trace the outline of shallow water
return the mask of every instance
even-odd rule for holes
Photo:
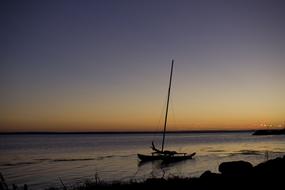
[[[151,142],[154,141],[158,147],[161,140],[161,135],[157,134],[53,134],[31,135],[0,135],[0,171],[3,175],[8,183],[22,184],[26,183],[34,189],[43,188],[60,185],[59,176],[65,184],[80,183],[88,179],[94,179],[97,174],[101,179],[106,181],[123,180],[140,180],[149,177],[158,177],[175,175],[182,176],[198,176],[206,170],[217,171],[218,166],[221,162],[235,160],[245,160],[250,162],[255,165],[268,159],[284,155],[285,151],[285,136],[253,136],[248,132],[234,132],[230,133],[191,133],[167,134],[166,145],[167,149],[171,149],[182,152],[198,152],[194,159],[168,165],[162,165],[159,161],[150,163],[139,164],[136,153],[149,153]]]

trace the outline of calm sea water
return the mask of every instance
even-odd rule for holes
[[[198,176],[206,170],[217,171],[220,163],[225,161],[238,160],[245,160],[250,162],[255,165],[269,159],[284,155],[285,151],[285,136],[253,136],[248,132],[235,132],[233,133],[215,133],[167,134],[166,145],[167,149],[172,149],[178,151],[191,153],[196,152],[197,154],[194,159],[180,162],[168,165],[163,165],[159,162],[153,162],[140,165],[137,158],[137,153],[149,153],[151,142],[155,141],[158,147],[161,140],[161,135],[157,134],[64,134],[42,135],[0,135],[0,171],[6,179],[9,184],[27,184],[34,189],[43,189],[52,186],[60,186],[59,176],[65,184],[74,184],[83,182],[86,180],[93,180],[96,174],[103,180],[108,181],[121,180],[121,181],[133,179],[140,180],[150,177],[158,177],[175,175],[182,176]]]

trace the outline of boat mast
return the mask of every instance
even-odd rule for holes
[[[168,92],[167,103],[165,117],[164,127],[163,136],[162,143],[162,147],[161,151],[165,151],[164,150],[165,136],[167,123],[168,113],[169,102],[171,89],[172,77],[173,70],[174,60],[172,60],[171,67],[170,77],[169,84]]]

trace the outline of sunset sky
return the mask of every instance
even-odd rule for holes
[[[109,0],[93,1],[30,1],[1,1],[0,8],[0,132],[15,131],[155,131],[162,129],[163,113],[165,109],[171,59],[175,60],[169,119],[169,130],[248,129],[260,128],[261,124],[279,124],[285,122],[285,1],[239,0],[192,0],[187,1],[147,0],[113,1]]]

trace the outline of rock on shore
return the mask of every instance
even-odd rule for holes
[[[223,162],[225,163],[220,164],[219,169],[219,173],[213,173],[209,171],[204,172],[197,180],[201,182],[200,187],[214,188],[223,189],[229,188],[230,189],[247,189],[251,188],[256,189],[256,188],[265,189],[263,188],[272,189],[283,189],[285,185],[284,183],[285,171],[285,156],[282,158],[278,158],[264,162],[253,167],[251,163],[243,161]],[[207,185],[203,185],[203,183],[207,183]],[[200,186],[198,185],[196,188]]]

